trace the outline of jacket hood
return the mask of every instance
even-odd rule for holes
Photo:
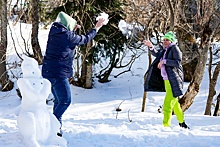
[[[73,31],[77,23],[76,20],[71,17],[67,14],[61,11],[58,15],[56,21],[56,22],[60,22],[61,23],[69,29],[67,30]]]

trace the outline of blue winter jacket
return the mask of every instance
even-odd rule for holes
[[[73,64],[75,46],[79,45],[86,44],[94,38],[96,34],[96,29],[93,29],[85,35],[78,35],[74,32],[73,31],[69,31],[67,27],[62,24],[58,22],[54,22],[51,27],[48,38],[46,52],[43,61],[42,72],[42,76],[45,78],[59,78],[63,79],[72,77],[73,73],[72,62]]]

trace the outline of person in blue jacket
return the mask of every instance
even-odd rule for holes
[[[74,57],[74,51],[76,46],[86,44],[90,41],[96,36],[97,32],[103,25],[104,19],[99,19],[96,24],[94,28],[85,35],[78,35],[75,31],[78,27],[76,20],[71,17],[64,12],[60,12],[57,17],[56,21],[52,25],[50,29],[47,44],[45,55],[43,60],[42,71],[42,76],[50,81],[52,86],[51,90],[55,100],[54,99],[53,113],[56,117],[62,126],[62,116],[67,109],[71,103],[71,94],[70,87],[68,79],[73,76],[73,70],[72,66]],[[62,136],[62,132],[60,128],[61,132],[57,132],[59,136]]]
[[[181,64],[182,58],[182,53],[175,42],[176,38],[174,33],[171,30],[164,35],[163,40],[163,49],[159,50],[160,51],[156,50],[151,42],[147,40],[144,40],[143,43],[148,47],[151,54],[156,57],[152,64],[147,72],[147,75],[145,81],[145,91],[161,91],[161,92],[165,91],[167,93],[166,94],[163,105],[163,115],[164,113],[163,123],[164,127],[169,127],[171,124],[172,112],[174,111],[175,114],[180,126],[184,128],[189,129],[184,120],[184,114],[182,110],[178,101],[178,97],[182,95],[183,95],[183,68]]]

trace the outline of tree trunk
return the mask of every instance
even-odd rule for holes
[[[86,69],[86,75],[85,88],[89,88],[87,89],[92,88],[92,59],[90,62],[90,59],[89,62],[87,62],[86,66],[87,64]],[[87,52],[89,52],[92,46],[92,41],[90,41],[87,45]]]
[[[206,43],[206,45],[203,49],[202,46],[199,50],[198,64],[197,65],[195,70],[194,75],[190,83],[186,92],[183,96],[179,101],[181,105],[183,112],[184,112],[190,107],[193,102],[195,97],[198,93],[200,89],[200,85],[202,81],[204,75],[206,64],[206,63],[208,56],[208,48],[210,47],[209,43],[208,46]]]
[[[193,39],[190,38],[194,38],[192,36],[188,34],[180,28],[179,28],[175,31],[177,32],[178,44],[179,47],[182,53],[182,63],[184,71],[184,82],[190,82],[192,80],[195,70],[196,66],[198,62],[198,45],[196,45]]]
[[[168,3],[169,8],[170,12],[169,10],[170,14],[169,16],[170,20],[170,25],[168,26],[170,26],[169,30],[173,31],[174,29],[175,22],[175,18],[174,9],[170,0],[166,0],[167,5]]]
[[[0,0],[0,10],[1,14],[0,19],[0,51],[0,78],[1,90],[4,91],[8,91],[12,89],[13,87],[13,82],[9,80],[6,69],[6,60],[7,42],[7,10],[7,0]]]
[[[198,62],[198,59],[197,58],[195,59],[189,63],[187,63],[183,65],[184,77],[184,82],[190,82],[192,80],[195,70],[196,66]]]
[[[36,60],[37,60],[39,64],[42,64],[42,61],[43,57],[41,51],[41,50],[38,39],[38,35],[39,23],[38,8],[39,0],[31,0],[31,6],[32,6],[30,10],[31,12],[32,27],[31,42],[33,51],[33,55]]]
[[[79,83],[80,81],[80,86],[83,87],[85,87],[86,78],[87,70],[87,65],[86,61],[87,63],[86,58],[86,47],[82,46],[84,47],[81,47],[81,52],[82,66],[81,73],[81,77]]]
[[[218,114],[220,107],[219,108],[220,104],[219,105],[220,101],[220,92],[218,96],[217,95],[217,100],[214,112],[213,116],[218,116]]]
[[[211,109],[213,98],[214,97],[216,93],[215,88],[219,74],[220,68],[220,62],[219,62],[216,67],[214,71],[213,76],[210,80],[209,91],[209,93],[206,105],[205,114],[206,115],[211,115]]]
[[[182,52],[182,63],[184,71],[184,82],[189,82],[192,80],[195,70],[196,66],[198,62],[198,46],[195,39],[196,33],[193,31],[186,31],[190,29],[188,29],[184,27],[180,27],[177,25],[176,24],[177,28],[176,33],[177,31],[178,45],[179,47]],[[194,0],[189,0],[187,1],[178,1],[180,2],[178,8],[181,17],[184,16],[184,19],[177,18],[177,19],[181,24],[185,24],[189,23],[192,24],[192,25],[193,30],[197,30],[196,28],[198,27],[195,18],[194,19],[196,12],[197,14],[196,7],[197,9],[196,1]]]
[[[147,92],[144,92],[143,97],[142,108],[141,112],[144,112],[146,108],[146,102],[147,96]]]
[[[88,63],[87,66],[86,80],[85,84],[85,88],[89,89],[92,88],[92,63]]]
[[[146,99],[147,99],[147,92],[145,90],[143,95],[142,109],[141,112],[144,112],[146,108]],[[151,53],[148,51],[148,60],[149,60],[148,70],[149,69],[152,62],[152,56],[151,56]],[[144,75],[144,83],[145,83],[146,77],[147,76],[147,72],[145,73],[145,75]],[[149,71],[147,70],[147,71]]]
[[[98,78],[99,78],[99,82],[101,83],[105,83],[111,81],[108,79],[114,67],[116,67],[117,62],[118,64],[119,59],[117,58],[116,60],[117,52],[115,48],[113,51],[113,52],[111,60],[109,64],[111,66],[105,71],[104,72],[104,73],[99,75]]]

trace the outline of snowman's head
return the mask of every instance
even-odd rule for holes
[[[41,76],[41,72],[39,68],[38,67],[38,63],[35,59],[25,56],[21,56],[23,57],[23,61],[21,65],[21,67],[23,74],[23,78],[40,78]]]

